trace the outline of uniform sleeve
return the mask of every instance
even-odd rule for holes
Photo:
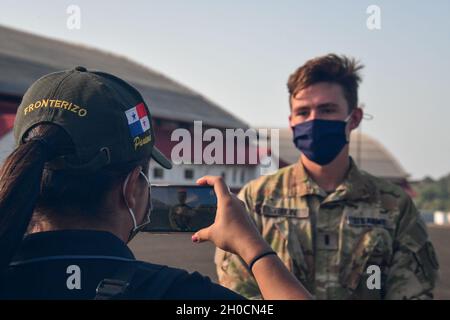
[[[418,211],[409,197],[406,195],[400,207],[400,217],[394,242],[394,249],[392,261],[390,265],[386,280],[385,299],[433,299],[433,291],[437,279],[439,266],[433,246],[428,236],[427,228]]]
[[[252,274],[248,270],[246,265],[241,258],[236,255],[229,253],[217,248],[215,256],[216,269],[219,281],[220,284],[240,294],[249,299],[261,299],[261,294],[255,279]],[[248,184],[242,188],[238,196],[244,203],[248,212],[256,224],[261,233],[261,218],[255,213],[251,190],[251,185]]]

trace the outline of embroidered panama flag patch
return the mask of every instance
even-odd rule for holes
[[[144,103],[140,103],[132,108],[125,111],[126,116],[128,121],[130,132],[133,138],[145,132],[150,129],[150,123],[147,111],[145,107]]]

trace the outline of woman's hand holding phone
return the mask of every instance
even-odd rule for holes
[[[201,185],[210,185],[214,187],[217,199],[217,211],[214,223],[210,226],[200,230],[191,237],[194,242],[212,241],[218,247],[229,252],[237,254],[248,264],[252,264],[252,272],[257,282],[262,295],[266,299],[311,299],[312,297],[309,293],[302,285],[289,271],[275,254],[265,255],[266,253],[271,252],[271,248],[259,233],[255,225],[247,212],[243,202],[231,193],[221,177],[209,176],[205,176],[196,181]]]

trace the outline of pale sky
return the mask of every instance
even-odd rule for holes
[[[373,120],[363,122],[363,130],[381,142],[400,162],[413,179],[428,175],[437,178],[450,173],[450,103],[446,95],[450,88],[450,1],[313,1],[209,1],[205,0],[153,1],[21,1],[0,0],[0,24],[71,42],[78,43],[120,54],[148,66],[201,93],[253,126],[285,127],[289,113],[286,83],[289,74],[310,58],[331,52],[354,56],[365,65],[360,93],[360,102],[366,104],[366,111],[374,116]],[[70,30],[66,27],[67,7],[72,4],[81,8],[81,30]],[[369,16],[365,11],[369,5],[377,5],[381,11],[381,30],[369,30],[365,24]]]

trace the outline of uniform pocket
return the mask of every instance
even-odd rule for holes
[[[286,266],[309,290],[312,286],[314,260],[313,257],[310,214],[309,209],[305,200],[299,197],[284,197],[286,198],[268,199],[256,207],[256,213],[261,217],[262,227],[261,231],[263,236]]]
[[[430,283],[431,287],[434,287],[436,280],[439,267],[439,263],[435,251],[431,242],[427,241],[417,252],[413,252],[414,257],[420,269],[420,273],[418,272],[416,273],[419,279],[424,283]]]
[[[343,258],[339,277],[341,285],[349,290],[350,297],[356,299],[377,299],[381,298],[387,272],[387,268],[392,255],[392,238],[388,231],[383,228],[374,228],[372,229],[367,229],[361,233],[351,253],[347,253]],[[350,241],[348,238],[344,241]]]
[[[417,265],[417,267],[413,270],[416,276],[421,283],[428,288],[433,288],[435,284],[438,275],[439,263],[432,243],[429,241],[426,226],[422,219],[420,219],[407,230],[406,234],[402,239],[402,247],[412,254]]]
[[[288,268],[305,286],[309,290],[313,290],[313,284],[314,272],[313,268],[314,262],[312,250],[308,250],[310,241],[306,240],[302,241],[302,239],[308,239],[309,237],[307,230],[301,229],[306,226],[300,226],[296,218],[286,218],[280,219],[278,218],[274,223],[274,232],[278,235],[274,235],[272,239],[274,239],[271,244],[273,248],[277,253],[280,258]]]

